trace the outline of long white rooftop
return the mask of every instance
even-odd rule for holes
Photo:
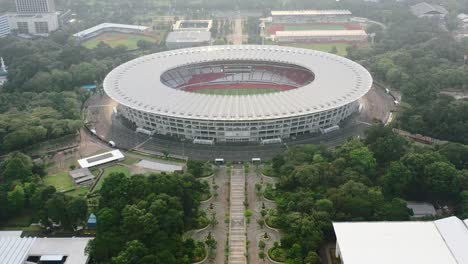
[[[271,11],[271,15],[274,16],[288,16],[307,15],[352,15],[351,11],[347,10],[280,10],[278,11]]]
[[[301,30],[297,31],[277,31],[275,34],[280,37],[291,37],[304,36],[317,37],[338,36],[361,36],[366,37],[367,33],[363,30]]]
[[[372,78],[368,71],[360,65],[343,57],[323,52],[289,47],[250,45],[227,45],[225,46],[209,46],[168,51],[144,56],[121,65],[108,74],[104,81],[104,89],[111,98],[121,104],[134,109],[156,114],[184,118],[210,120],[254,120],[275,119],[308,114],[336,108],[353,102],[360,98],[368,92],[372,85]],[[297,65],[307,68],[315,74],[315,78],[313,82],[299,88],[275,93],[239,96],[214,95],[193,93],[169,87],[161,82],[160,76],[168,70],[185,65],[219,60],[245,60],[270,63],[285,63]]]
[[[131,25],[125,24],[107,23],[103,23],[87,29],[74,34],[73,36],[79,38],[84,37],[89,34],[103,29],[110,28],[114,28],[131,29],[140,31],[144,31],[149,29],[150,28],[145,26]]]
[[[124,159],[125,158],[123,154],[122,154],[120,150],[113,150],[111,151],[99,154],[85,158],[78,160],[79,165],[83,168],[89,168],[100,165],[110,162]]]
[[[63,238],[47,238],[25,237],[20,237],[22,231],[0,231],[0,264],[24,264],[29,256],[40,256],[42,261],[56,259],[62,259],[66,257],[64,264],[86,264],[88,261],[88,256],[85,251],[85,249],[88,243],[92,238],[81,237]]]
[[[468,264],[468,228],[464,222],[456,217],[449,217],[440,220],[423,222],[416,221],[398,222],[351,222],[333,223],[337,240],[337,250],[344,264],[373,264],[377,263],[382,264],[413,264],[417,263],[432,264]]]

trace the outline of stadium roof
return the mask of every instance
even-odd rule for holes
[[[170,32],[166,38],[166,42],[173,43],[194,43],[209,42],[211,39],[211,32],[207,31],[179,31],[175,32]]]
[[[133,25],[123,24],[107,23],[103,23],[87,29],[74,34],[73,36],[79,38],[87,36],[87,35],[100,30],[108,28],[116,28],[131,29],[140,31],[144,31],[148,29],[150,27]]]
[[[124,155],[119,151],[121,150],[115,150],[103,153],[89,157],[82,159],[78,160],[79,165],[83,168],[88,168],[104,164],[110,162],[124,159]]]
[[[377,262],[380,264],[412,264],[416,263],[435,264],[457,264],[468,263],[468,228],[465,223],[456,217],[450,217],[439,220],[424,222],[413,221],[401,222],[355,222],[333,223],[337,240],[337,249],[344,264],[373,264]]]
[[[355,101],[367,93],[372,86],[372,78],[368,71],[360,65],[343,57],[318,51],[288,47],[249,45],[227,45],[190,48],[163,52],[144,56],[121,65],[108,74],[104,81],[104,89],[109,96],[119,103],[131,108],[151,113],[182,118],[210,120],[253,120],[274,119],[320,112],[342,106]],[[189,92],[169,87],[162,83],[160,77],[165,71],[184,65],[221,60],[247,60],[262,61],[266,63],[287,63],[302,66],[312,71],[315,75],[315,80],[307,85],[294,89],[275,93],[237,96],[201,94]]]
[[[367,33],[363,30],[301,30],[299,31],[278,31],[276,32],[276,36],[283,37],[292,37],[303,36],[308,37],[306,36],[315,37],[339,36],[363,36],[367,37]]]
[[[290,16],[309,15],[352,15],[351,11],[347,10],[293,10],[289,11],[285,10],[287,11],[271,11],[271,15],[274,16]]]
[[[430,15],[439,14],[444,15],[448,13],[446,9],[439,5],[426,3],[427,2],[422,2],[417,4],[410,7],[412,12],[415,16],[420,17],[426,15]]]

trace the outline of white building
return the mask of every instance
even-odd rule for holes
[[[336,248],[336,256],[340,258],[343,264],[430,264],[468,264],[468,220],[463,221],[453,216],[435,221],[377,222],[351,222],[333,223],[334,228],[337,239]]]
[[[367,33],[363,30],[303,30],[301,31],[277,31],[274,37],[276,41],[281,43],[290,42],[339,42],[343,41],[352,42],[363,42],[367,41]]]
[[[423,17],[440,17],[442,18],[446,16],[448,12],[445,8],[439,5],[435,4],[431,4],[424,2],[422,2],[417,4],[410,7],[412,13],[416,16],[420,18]]]
[[[81,41],[92,38],[101,34],[105,32],[111,32],[132,33],[139,34],[150,31],[150,27],[143,26],[123,24],[109,23],[103,23],[87,29],[76,33],[72,36]]]
[[[213,21],[211,20],[178,20],[173,26],[173,31],[210,31],[212,27]]]
[[[314,23],[346,23],[350,20],[352,13],[348,10],[294,10],[292,11],[271,11],[272,19],[273,23],[278,24],[291,24]]]
[[[10,31],[9,18],[8,14],[0,14],[0,38],[3,37],[4,37],[10,34]]]
[[[16,9],[18,13],[43,13],[54,12],[56,11],[55,6],[54,0],[15,0]]]
[[[59,23],[57,13],[47,13],[29,14],[11,13],[9,17],[10,29],[17,32],[18,34],[35,35],[44,36],[48,36],[50,32],[56,31],[59,27]]]
[[[84,264],[88,263],[89,257],[85,252],[85,249],[89,242],[92,238],[83,237],[61,238],[54,238],[20,237],[22,232],[23,231],[0,231],[0,260],[2,264],[20,264],[51,263],[74,264]]]
[[[167,48],[172,49],[187,48],[192,47],[203,46],[207,46],[211,44],[211,32],[207,31],[178,31],[176,32],[170,32],[167,37],[165,41]]]
[[[125,156],[118,150],[115,150],[111,151],[99,154],[89,157],[78,160],[79,165],[83,168],[90,168],[112,162],[117,161],[121,161],[125,159]]]
[[[457,14],[457,19],[459,20],[461,25],[459,25],[463,28],[468,28],[468,14],[462,13],[458,15]]]

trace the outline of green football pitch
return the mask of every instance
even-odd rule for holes
[[[201,90],[193,91],[196,93],[206,94],[215,95],[249,95],[264,94],[277,92],[282,91],[279,89],[205,89]]]
[[[128,50],[133,50],[138,49],[137,44],[139,40],[146,40],[152,42],[158,42],[157,38],[149,36],[134,34],[130,34],[114,32],[106,32],[84,42],[81,44],[85,47],[91,49],[95,48],[101,41],[105,43],[114,48],[120,45],[126,46]]]

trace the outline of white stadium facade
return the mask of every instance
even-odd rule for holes
[[[167,135],[183,139],[192,140],[196,143],[211,144],[218,142],[255,142],[272,143],[304,134],[312,134],[336,126],[359,108],[358,100],[368,92],[372,85],[372,77],[364,67],[344,57],[317,51],[289,47],[246,45],[230,45],[189,48],[152,54],[138,58],[121,65],[108,74],[104,81],[104,91],[119,104],[118,112],[133,123],[139,132]],[[249,89],[249,93],[230,94],[210,93],[204,92],[230,89]]]

